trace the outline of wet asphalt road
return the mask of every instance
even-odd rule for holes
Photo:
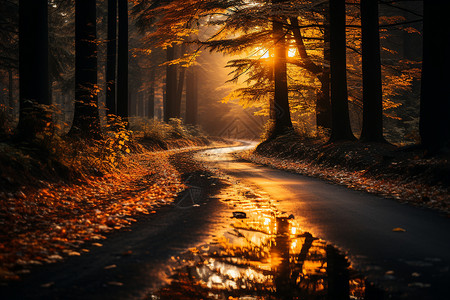
[[[248,146],[224,149],[208,150],[205,157],[215,161],[222,170],[245,183],[254,186],[257,190],[266,194],[275,201],[280,209],[293,214],[303,227],[302,229],[333,244],[347,253],[353,265],[364,272],[370,279],[388,289],[399,286],[414,288],[425,299],[450,299],[450,219],[434,211],[414,207],[363,192],[350,190],[344,187],[328,183],[321,180],[290,173],[235,160],[229,153],[249,147]],[[394,228],[401,228],[407,231],[393,231]]]

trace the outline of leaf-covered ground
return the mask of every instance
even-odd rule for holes
[[[418,149],[403,149],[387,144],[376,144],[352,142],[326,144],[315,141],[304,141],[291,136],[285,136],[259,145],[256,151],[247,152],[241,155],[243,159],[275,168],[320,178],[355,189],[390,197],[402,202],[439,210],[450,216],[450,164],[447,157],[424,158],[422,152]]]
[[[185,188],[179,173],[170,161],[169,157],[180,150],[169,150],[156,152],[146,151],[131,154],[122,158],[121,167],[103,176],[85,176],[81,182],[47,181],[41,180],[38,188],[26,184],[14,192],[0,192],[0,281],[20,278],[20,274],[28,273],[30,265],[57,262],[66,256],[79,255],[87,251],[85,244],[101,247],[106,233],[123,228],[134,222],[137,216],[154,213],[157,208],[171,203],[178,193]]]

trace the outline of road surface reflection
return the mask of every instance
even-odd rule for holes
[[[152,294],[151,299],[318,299],[364,299],[365,283],[363,278],[352,271],[347,260],[334,247],[302,230],[292,215],[288,215],[277,210],[268,199],[260,198],[249,190],[237,189],[235,186],[226,190],[220,195],[220,199],[236,209],[232,214],[228,229],[210,243],[191,249],[182,256],[172,258],[173,272],[170,283]]]

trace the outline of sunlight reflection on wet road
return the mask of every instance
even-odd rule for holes
[[[354,299],[363,299],[365,287],[364,279],[348,269],[347,260],[337,250],[321,240],[302,230],[294,218],[278,211],[271,201],[242,186],[235,185],[221,192],[220,200],[237,209],[227,231],[209,243],[201,245],[178,257],[172,259],[174,273],[170,284],[151,295],[161,299],[299,299],[326,299],[330,295],[334,295],[336,300],[350,296]],[[343,281],[343,284],[335,284]]]

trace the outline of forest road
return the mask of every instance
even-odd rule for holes
[[[293,214],[304,230],[335,245],[346,252],[354,266],[370,279],[384,287],[401,285],[421,290],[425,296],[416,299],[448,299],[450,284],[449,268],[450,260],[450,220],[432,211],[412,207],[366,193],[354,191],[316,179],[276,170],[236,160],[230,153],[247,149],[251,145],[202,151],[197,154],[198,159],[238,179],[244,184],[268,195],[280,210]],[[220,235],[229,225],[231,213],[237,209],[224,204],[215,196],[223,187],[213,174],[203,171],[195,173],[198,179],[189,184],[205,189],[205,195],[191,208],[171,206],[160,208],[156,214],[142,217],[129,228],[110,233],[105,240],[87,242],[83,247],[90,251],[79,256],[66,257],[63,262],[32,267],[30,274],[24,274],[22,280],[0,287],[0,299],[152,299],[150,292],[164,284],[165,276],[171,268],[171,257],[180,255],[191,247],[210,241],[212,237]],[[404,232],[394,232],[393,228],[404,228]],[[95,242],[101,243],[103,247],[96,247]]]
[[[414,207],[364,192],[351,190],[345,187],[329,183],[322,180],[273,169],[237,160],[230,153],[247,149],[251,146],[215,149],[203,152],[201,159],[214,161],[218,168],[230,175],[266,194],[275,201],[279,209],[295,216],[296,220],[303,226],[302,230],[306,231],[333,244],[338,248],[346,252],[352,264],[371,280],[387,288],[391,285],[403,285],[422,289],[427,299],[450,299],[450,236],[450,219],[434,211]]]

